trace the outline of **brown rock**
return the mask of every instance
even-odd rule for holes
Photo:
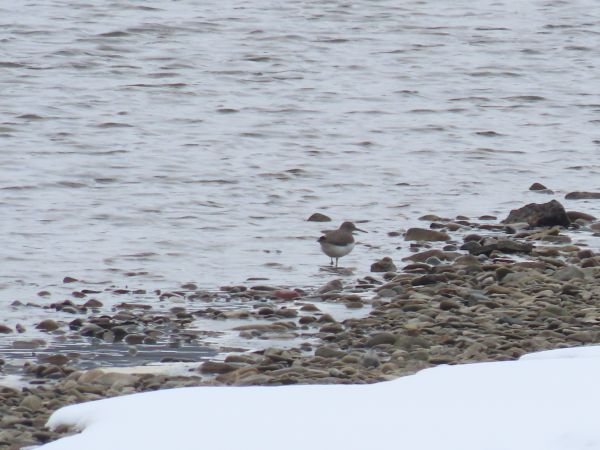
[[[56,365],[57,366],[62,366],[66,364],[69,360],[70,359],[66,356],[62,354],[56,354],[52,355],[46,356],[41,359],[43,363]]]
[[[590,222],[596,220],[596,217],[586,213],[575,211],[567,211],[567,214],[569,218],[572,222],[578,220],[582,220],[588,222]]]
[[[393,261],[390,257],[387,256],[372,264],[370,270],[372,272],[396,272],[397,268]]]
[[[13,331],[11,327],[1,324],[0,325],[0,333],[7,334],[12,333]]]
[[[206,361],[200,366],[199,370],[201,373],[205,373],[222,374],[226,373],[231,372],[237,369],[237,367],[233,365],[227,363],[210,361]]]
[[[565,195],[565,199],[575,200],[584,199],[600,199],[600,192],[599,192],[574,191],[576,192],[571,192]]]
[[[87,308],[99,308],[103,306],[103,303],[96,299],[89,299],[89,300],[85,302],[83,306]]]
[[[365,342],[366,347],[373,347],[379,345],[386,344],[391,345],[395,344],[396,340],[397,340],[396,336],[390,333],[384,332],[376,334],[369,339]]]
[[[300,297],[300,295],[297,291],[291,290],[277,290],[273,292],[274,296],[280,299],[287,300],[291,300]]]
[[[55,330],[59,328],[59,324],[55,321],[51,319],[45,319],[36,325],[36,329],[38,329],[49,332]]]
[[[330,222],[332,219],[329,217],[323,214],[319,213],[313,213],[307,220],[307,221],[318,222]]]
[[[342,325],[338,323],[330,323],[321,327],[319,331],[323,333],[338,333],[343,331],[344,329]]]
[[[563,206],[557,200],[553,200],[547,203],[539,204],[534,203],[528,204],[521,208],[512,210],[506,219],[503,220],[502,223],[514,223],[525,222],[534,227],[553,226],[557,225],[565,227],[568,227],[571,223]]]
[[[548,188],[542,184],[537,182],[534,182],[529,188],[529,190],[539,191],[540,190],[547,190]]]
[[[338,279],[335,279],[330,281],[316,291],[320,294],[322,294],[334,291],[340,291],[343,289],[343,285],[342,281]]]
[[[404,239],[408,241],[446,241],[450,240],[450,236],[444,232],[434,230],[419,228],[409,228],[405,234]]]
[[[125,342],[130,345],[137,345],[143,343],[145,338],[146,338],[146,335],[142,334],[128,334],[124,339]]]

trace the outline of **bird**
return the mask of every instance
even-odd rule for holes
[[[318,239],[322,252],[331,258],[330,265],[334,265],[333,260],[335,257],[335,266],[337,269],[339,258],[348,254],[353,250],[355,243],[353,233],[354,231],[367,232],[358,228],[351,222],[348,221],[341,224],[341,226],[336,230],[326,232],[325,234]]]

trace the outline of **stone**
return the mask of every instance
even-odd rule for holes
[[[287,300],[291,300],[300,297],[300,295],[297,291],[293,290],[277,290],[273,292],[274,296],[280,299]]]
[[[590,222],[596,220],[596,217],[590,214],[585,213],[576,211],[567,211],[567,214],[569,218],[572,222],[574,222],[578,220],[581,220],[585,222]]]
[[[313,213],[307,220],[307,221],[316,222],[330,222],[332,219],[329,217],[323,214],[319,213]]]
[[[387,256],[372,264],[370,270],[372,272],[396,272],[397,268],[393,261],[390,257]]]
[[[534,191],[547,190],[548,188],[542,184],[538,182],[534,182],[528,189]]]
[[[101,337],[104,333],[105,329],[101,327],[98,325],[92,323],[88,323],[83,326],[79,331],[79,332],[81,336],[96,337]]]
[[[573,200],[588,199],[600,199],[600,192],[574,191],[576,192],[571,192],[565,195],[565,199]]]
[[[200,366],[199,371],[206,374],[210,373],[211,374],[222,374],[226,373],[231,372],[237,369],[237,367],[231,364],[225,363],[224,362],[206,361]]]
[[[533,245],[529,243],[523,243],[516,241],[508,239],[499,239],[495,245],[496,246],[496,250],[500,251],[504,253],[524,253],[528,254],[532,252]]]
[[[96,299],[90,299],[86,301],[83,306],[87,308],[99,308],[103,306],[103,303],[100,301]]]
[[[23,399],[20,404],[20,406],[21,406],[28,409],[33,412],[34,412],[38,411],[41,407],[43,402],[41,398],[35,395],[31,394],[23,398]]]
[[[403,261],[423,262],[432,257],[436,257],[442,260],[447,261],[451,261],[463,255],[462,253],[458,252],[448,252],[437,249],[432,249],[421,252],[402,258]]]
[[[66,356],[62,354],[53,354],[55,355],[50,355],[46,356],[41,359],[42,362],[48,364],[52,364],[58,366],[62,366],[66,364],[69,360],[70,359]]]
[[[531,203],[517,209],[512,210],[506,219],[501,222],[511,224],[513,223],[526,222],[532,227],[536,227],[553,226],[557,225],[565,227],[569,226],[571,222],[563,206],[556,200],[541,204]]]
[[[409,228],[405,234],[404,239],[408,241],[446,241],[450,240],[450,236],[444,232],[434,230],[419,228]]]
[[[342,325],[336,322],[332,323],[329,323],[321,327],[319,331],[322,333],[338,333],[343,331],[344,329]]]
[[[585,274],[582,270],[575,266],[568,266],[555,271],[551,278],[561,281],[569,281],[575,278],[584,279]]]
[[[12,348],[19,349],[34,349],[45,346],[47,344],[45,340],[41,339],[32,339],[30,340],[17,340],[13,341],[12,346]]]
[[[366,368],[374,368],[378,367],[381,363],[378,357],[373,350],[369,350],[361,359],[360,361],[362,366]]]
[[[325,358],[333,358],[340,359],[347,355],[347,353],[342,351],[338,350],[325,346],[321,346],[315,350],[315,356],[317,356]]]
[[[379,345],[386,344],[391,345],[395,344],[397,339],[395,335],[391,333],[384,332],[376,334],[367,340],[366,344],[365,342],[366,347],[373,347]]]
[[[124,340],[126,344],[133,345],[138,345],[143,343],[146,337],[146,335],[133,333],[134,334],[129,334],[125,336]]]
[[[56,330],[59,328],[59,324],[54,320],[50,319],[45,319],[36,325],[36,329],[39,329],[48,332]]]
[[[8,326],[1,324],[0,325],[0,333],[4,334],[8,334],[13,332],[12,328],[11,328]]]
[[[440,309],[444,311],[448,311],[454,309],[459,309],[461,305],[457,302],[453,300],[449,299],[442,299],[439,305]]]
[[[330,281],[323,286],[317,290],[317,293],[322,294],[334,291],[341,291],[343,288],[343,284],[341,280],[339,279],[335,279]]]
[[[139,380],[139,376],[134,375],[125,373],[109,372],[105,372],[93,379],[93,383],[108,387],[116,390],[120,390],[124,387],[129,386],[133,386]]]

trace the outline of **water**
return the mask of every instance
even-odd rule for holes
[[[363,275],[373,261],[388,254],[398,260],[407,245],[386,233],[413,226],[421,214],[496,214],[502,219],[512,207],[552,198],[526,190],[535,180],[545,183],[568,208],[600,215],[600,202],[563,201],[569,190],[600,190],[598,159],[600,108],[598,83],[600,12],[593,1],[353,1],[250,2],[216,1],[75,2],[50,0],[17,2],[0,1],[0,204],[2,247],[0,278],[0,302],[26,299],[43,287],[60,285],[64,276],[119,285],[167,288],[192,280],[204,287],[243,282],[249,277],[265,277],[268,283],[307,286],[322,284],[332,276],[318,268],[328,262],[315,242],[322,229],[336,227],[344,220],[359,221],[370,232],[343,262]],[[332,225],[305,222],[317,210],[334,218]]]

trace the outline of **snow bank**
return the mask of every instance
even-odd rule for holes
[[[65,407],[54,413],[47,424],[51,427],[63,425],[79,427],[82,433],[39,447],[44,450],[131,450],[196,449],[224,450],[245,449],[276,450],[338,449],[349,450],[405,449],[418,450],[491,450],[496,449],[553,450],[600,448],[600,424],[595,410],[600,402],[600,346],[534,353],[516,361],[438,367],[392,381],[371,385],[342,385],[267,387],[208,387],[186,388],[131,395]]]

